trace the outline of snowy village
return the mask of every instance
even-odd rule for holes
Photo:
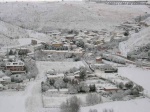
[[[29,1],[17,2],[13,1],[9,2],[4,0],[0,2],[0,112],[149,112],[150,108],[150,54],[150,1],[101,1],[97,0],[75,1]]]

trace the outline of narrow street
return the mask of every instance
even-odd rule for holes
[[[27,112],[39,112],[43,107],[42,101],[42,97],[40,96],[42,96],[41,91],[41,83],[44,79],[44,70],[42,69],[40,64],[38,63],[37,62],[38,71],[39,69],[39,74],[38,74],[36,79],[34,81],[30,82],[30,83],[26,89],[25,93],[27,98],[26,99],[25,103],[26,111]]]

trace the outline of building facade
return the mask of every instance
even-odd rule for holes
[[[24,62],[20,61],[16,61],[18,62],[7,62],[6,65],[5,70],[9,70],[13,73],[25,73],[25,66]]]

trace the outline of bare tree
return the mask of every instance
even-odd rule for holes
[[[74,94],[78,93],[78,86],[74,85],[69,85],[68,90],[68,91],[70,94]]]
[[[95,109],[90,109],[89,112],[99,112]]]
[[[75,96],[72,97],[65,102],[62,103],[60,107],[61,111],[62,112],[79,112],[80,110],[80,100]]]
[[[61,88],[66,88],[67,86],[67,84],[62,80],[64,79],[57,79],[56,81],[55,79],[54,87],[55,87],[59,90]]]
[[[89,86],[85,83],[83,82],[81,82],[79,86],[79,91],[82,92],[89,92],[90,90]]]
[[[81,68],[80,71],[80,73],[79,74],[81,79],[85,80],[86,74],[87,76],[86,69],[85,68]]]
[[[103,112],[114,112],[114,110],[112,109],[104,109]]]

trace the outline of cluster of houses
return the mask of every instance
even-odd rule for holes
[[[10,85],[13,83],[11,79],[11,74],[20,74],[24,73],[24,74],[26,73],[25,64],[23,61],[19,60],[17,56],[15,55],[10,55],[3,57],[0,63],[1,63],[0,66],[0,90],[2,90],[10,87],[7,86]]]
[[[8,56],[8,59],[7,57],[2,60],[3,65],[2,63],[0,69],[5,71],[8,70],[12,73],[15,73],[13,74],[18,73],[25,73],[26,72],[25,69],[25,63],[23,61],[16,59],[16,56]],[[9,60],[11,57],[12,60],[11,61]]]
[[[116,85],[109,83],[104,80],[99,79],[99,81],[102,83],[99,83],[97,79],[98,79],[98,76],[93,74],[94,73],[91,73],[87,71],[86,78],[84,82],[87,83],[88,87],[90,88],[91,85],[95,85],[95,89],[96,91],[94,92],[111,92],[115,91],[115,92],[119,90],[119,89]],[[83,81],[80,77],[80,71],[77,71],[73,73],[70,73],[67,75],[63,73],[53,74],[51,74],[47,73],[46,75],[46,79],[49,80],[53,80],[62,79],[66,78],[73,82],[75,82],[78,86],[82,80],[83,83]],[[67,93],[65,94],[69,93],[68,88],[63,88],[61,89],[49,89],[46,93],[46,94],[55,93]],[[92,83],[87,81],[87,80],[91,81],[95,81],[96,79],[96,82]]]
[[[77,46],[74,41],[75,41],[74,35],[68,35],[64,37],[63,36],[61,40],[49,42],[43,43],[45,42],[41,43],[45,46],[43,50],[42,51],[46,53],[50,53],[48,54],[52,53],[65,54],[63,53],[71,54],[79,56],[82,56],[84,52],[83,48]]]

